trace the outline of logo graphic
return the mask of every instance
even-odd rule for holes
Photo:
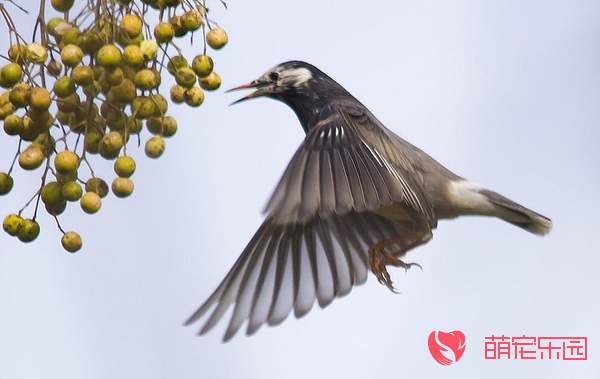
[[[433,331],[429,334],[428,341],[428,347],[433,358],[442,365],[450,365],[459,361],[461,358],[465,350],[465,335],[460,331],[456,330],[448,333],[440,331]]]

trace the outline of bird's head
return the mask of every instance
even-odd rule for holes
[[[270,69],[258,78],[246,84],[231,89],[227,92],[248,89],[255,89],[255,91],[231,104],[235,104],[250,99],[258,97],[268,97],[283,101],[288,104],[298,98],[317,98],[321,95],[341,88],[335,81],[314,66],[308,63],[300,61],[289,61],[280,64]]]
[[[288,61],[280,64],[270,69],[258,78],[247,84],[236,87],[228,91],[248,89],[256,89],[252,93],[236,101],[231,105],[250,99],[260,97],[268,97],[282,102],[289,106],[296,114],[304,130],[308,131],[312,123],[324,108],[328,106],[335,98],[354,98],[346,90],[331,78],[313,65],[300,61]]]

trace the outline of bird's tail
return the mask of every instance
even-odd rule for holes
[[[495,210],[492,214],[514,225],[537,235],[545,235],[549,233],[552,228],[552,221],[548,218],[521,205],[495,192],[488,190],[481,190],[478,192],[485,196],[490,203],[494,206]]]

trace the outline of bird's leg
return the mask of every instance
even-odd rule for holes
[[[389,264],[395,267],[401,267],[407,270],[412,267],[415,266],[422,270],[422,267],[417,263],[412,262],[408,263],[405,262],[400,259],[402,257],[409,251],[419,246],[428,242],[432,237],[431,231],[427,231],[424,235],[421,231],[421,233],[415,234],[416,238],[412,240],[408,241],[408,243],[392,253],[389,258],[393,262],[389,263]]]
[[[425,233],[421,230],[417,230],[398,237],[381,241],[370,247],[368,252],[369,256],[369,264],[372,271],[380,283],[384,285],[393,292],[396,292],[392,281],[386,266],[402,267],[406,270],[414,266],[422,268],[418,263],[406,263],[401,258],[410,250],[429,241],[432,237],[430,230]]]
[[[390,240],[386,240],[377,243],[369,248],[368,252],[369,258],[369,265],[373,273],[376,277],[379,283],[385,285],[391,292],[396,292],[393,286],[393,282],[391,279],[386,267],[387,263],[386,260],[387,254],[385,248],[385,243],[390,242]]]

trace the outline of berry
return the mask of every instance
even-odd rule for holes
[[[141,34],[143,25],[141,19],[137,15],[131,14],[126,14],[122,19],[120,25],[122,31],[127,35],[132,38],[136,36]]]
[[[60,12],[66,12],[73,6],[74,2],[74,0],[51,0],[51,4],[54,9]]]
[[[214,66],[213,61],[211,57],[207,55],[199,55],[193,58],[192,64],[192,68],[197,75],[201,77],[208,76],[212,71]]]
[[[202,15],[199,11],[195,10],[191,10],[181,15],[181,21],[184,28],[188,31],[194,31],[199,29],[202,24]]]
[[[172,57],[168,60],[167,67],[168,72],[173,75],[175,75],[175,74],[179,68],[185,67],[189,66],[187,60],[184,56],[180,55],[175,55],[177,56]]]
[[[209,46],[214,49],[220,49],[226,45],[228,41],[228,37],[226,32],[221,28],[217,27],[212,29],[207,33],[206,40]]]
[[[122,54],[119,48],[114,45],[109,44],[105,45],[97,52],[96,57],[97,61],[100,66],[108,67],[110,68],[119,65],[122,59]]]
[[[56,205],[61,203],[64,199],[62,195],[62,186],[57,182],[49,182],[44,185],[41,192],[41,200],[47,205]]]
[[[66,201],[63,199],[62,201],[56,204],[45,204],[45,208],[46,210],[50,215],[57,216],[63,213],[66,208]]]
[[[62,185],[61,193],[64,199],[71,202],[78,201],[83,196],[83,191],[81,185],[75,181],[68,181]]]
[[[153,70],[149,69],[142,69],[136,73],[134,80],[135,85],[139,88],[145,90],[149,90],[155,88],[160,84],[159,77]]]
[[[155,59],[156,59],[158,47],[157,43],[153,40],[145,40],[140,43],[140,47],[142,51],[145,60],[147,61],[151,61]]]
[[[116,174],[120,177],[127,178],[131,176],[135,172],[136,166],[135,160],[129,156],[122,156],[117,159],[114,164],[114,170]]]
[[[23,129],[23,118],[20,117],[14,114],[9,114],[4,120],[4,129],[5,133],[11,136],[17,135],[21,133]]]
[[[99,152],[102,157],[106,159],[115,159],[118,155],[124,143],[123,138],[119,132],[111,131],[104,136],[101,140],[99,144]]]
[[[158,43],[166,43],[170,42],[173,38],[175,33],[173,26],[169,23],[165,22],[160,22],[162,23],[157,24],[154,30],[154,35]]]
[[[31,89],[30,98],[29,102],[31,107],[38,110],[47,110],[50,106],[51,102],[51,98],[50,94],[46,88],[40,87],[35,87]]]
[[[133,192],[134,188],[133,181],[129,178],[118,177],[114,179],[111,187],[113,192],[117,197],[122,198],[128,197]]]
[[[21,80],[22,76],[22,70],[19,64],[13,63],[7,63],[0,71],[0,85],[5,88],[10,88]]]
[[[163,138],[159,136],[154,136],[147,141],[145,145],[145,152],[148,157],[155,159],[160,157],[163,153],[165,149],[165,143]]]
[[[183,87],[187,88],[191,88],[196,82],[196,75],[194,71],[189,67],[182,67],[177,70],[175,76],[176,82]]]
[[[170,92],[170,97],[173,102],[177,104],[183,103],[185,99],[185,94],[186,90],[183,86],[175,85],[171,87]]]
[[[76,66],[71,73],[71,77],[76,84],[82,86],[86,86],[92,84],[94,80],[94,74],[93,69],[89,66]]]
[[[108,185],[103,179],[95,177],[90,179],[86,182],[85,188],[86,192],[93,192],[97,194],[102,198],[104,198],[108,193]]]
[[[0,195],[5,195],[7,194],[12,190],[14,182],[12,177],[8,174],[3,172],[0,172]]]
[[[62,48],[60,53],[61,57],[61,60],[66,66],[73,67],[79,64],[83,57],[83,52],[80,47],[73,44],[68,44]]]
[[[18,160],[20,167],[26,170],[33,170],[39,167],[42,163],[45,157],[42,149],[39,145],[32,145],[25,150],[19,154]]]
[[[59,97],[65,97],[71,95],[75,90],[75,82],[69,77],[65,76],[56,80],[54,84],[53,90],[55,94]]]
[[[93,192],[87,192],[80,198],[80,204],[83,211],[89,214],[93,214],[97,212],[101,207],[101,202],[102,204],[101,198],[97,193]]]
[[[36,64],[44,64],[48,56],[46,48],[41,45],[37,43],[32,43],[27,46],[27,58],[31,63]]]
[[[191,88],[186,90],[185,93],[185,100],[186,104],[192,107],[197,107],[201,105],[203,103],[204,99],[204,92],[201,88],[197,87],[193,87]]]
[[[139,46],[133,45],[128,45],[123,52],[123,62],[128,65],[132,67],[137,67],[142,65],[145,61],[144,54],[142,50]]]
[[[17,236],[23,226],[24,221],[22,217],[16,214],[7,215],[3,221],[3,228],[5,232],[12,236]]]
[[[208,76],[201,78],[200,82],[200,86],[204,89],[206,90],[213,91],[219,88],[221,84],[221,79],[219,75],[214,71],[212,71]]]
[[[40,228],[39,224],[35,221],[30,219],[24,219],[21,228],[17,235],[19,240],[26,243],[34,241],[38,237],[40,232]]]
[[[69,231],[62,236],[61,243],[65,250],[71,253],[74,253],[80,250],[82,246],[82,241],[81,236],[77,233],[73,231]]]
[[[64,150],[59,153],[55,156],[54,163],[56,169],[59,173],[66,174],[74,172],[78,169],[79,165],[79,159],[78,155],[70,151]]]

